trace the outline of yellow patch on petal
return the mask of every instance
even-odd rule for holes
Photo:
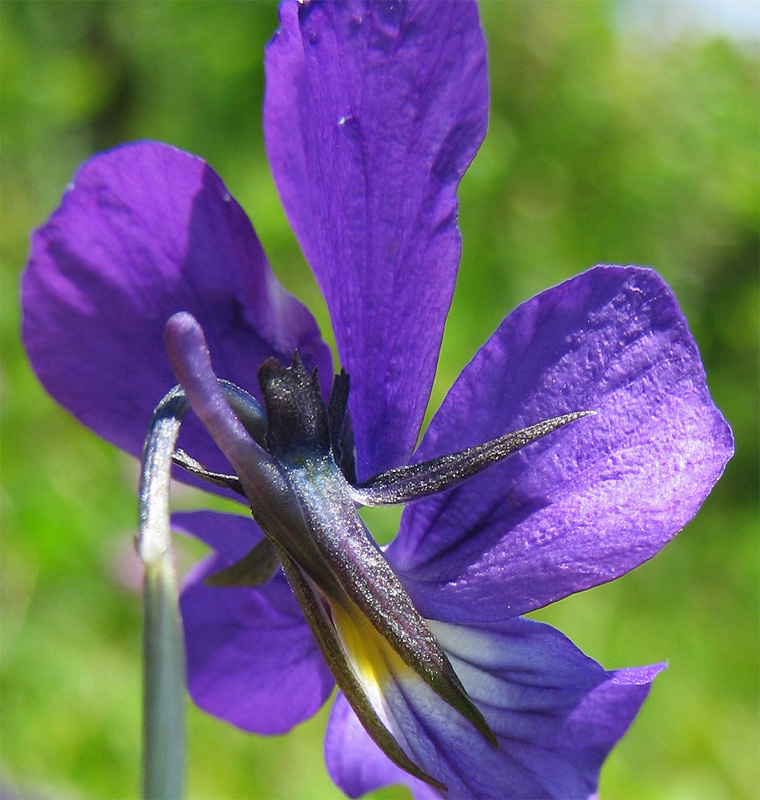
[[[368,695],[376,711],[384,718],[383,688],[392,679],[396,680],[414,675],[412,668],[407,665],[382,635],[378,633],[362,613],[355,607],[347,608],[337,602],[330,602],[333,621],[350,663]]]

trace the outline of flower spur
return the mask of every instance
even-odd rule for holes
[[[556,631],[519,615],[623,574],[652,556],[692,517],[731,456],[731,433],[709,397],[698,352],[671,292],[653,272],[635,268],[599,267],[530,300],[510,314],[460,375],[414,451],[431,384],[460,254],[455,188],[485,133],[487,98],[484,46],[474,5],[427,3],[284,4],[280,8],[280,30],[268,47],[265,133],[270,162],[289,219],[328,302],[341,363],[352,380],[337,379],[330,403],[332,360],[309,313],[276,283],[251,225],[214,172],[201,160],[160,144],[139,142],[96,157],[83,166],[60,208],[35,235],[23,283],[24,340],[36,371],[50,393],[97,433],[138,456],[155,402],[180,378],[194,411],[180,426],[177,457],[188,479],[220,492],[248,494],[260,524],[239,515],[199,512],[174,515],[175,527],[202,538],[215,552],[188,577],[181,599],[190,693],[201,707],[251,732],[281,733],[316,712],[334,688],[333,665],[341,685],[326,734],[327,765],[338,786],[352,796],[392,782],[406,782],[420,798],[446,790],[451,797],[584,797],[595,793],[601,763],[634,717],[659,666],[606,672]],[[445,488],[450,473],[429,466],[535,423],[586,410],[596,411],[440,493],[421,498],[404,510],[398,535],[381,554],[361,528],[354,503],[404,495],[421,475]],[[294,393],[310,395],[304,420],[288,411]],[[220,384],[210,370],[200,331],[204,331]],[[285,369],[297,350],[305,366]],[[306,459],[297,452],[305,440],[313,446]],[[261,409],[238,386],[265,401]],[[282,479],[282,493],[264,493]]]
[[[552,419],[475,447],[426,462],[390,470],[357,487],[345,480],[354,474],[351,456],[340,470],[347,444],[343,436],[348,408],[348,375],[337,375],[327,409],[322,400],[316,374],[310,378],[297,354],[288,369],[272,358],[261,366],[259,376],[266,409],[241,389],[214,377],[200,326],[189,314],[176,314],[167,323],[167,347],[181,385],[171,390],[156,410],[143,457],[144,465],[154,463],[157,448],[174,449],[174,442],[159,435],[170,405],[178,422],[191,405],[237,472],[229,477],[209,472],[182,452],[174,455],[175,462],[210,482],[235,489],[249,500],[254,517],[266,535],[242,560],[205,580],[211,586],[257,586],[270,579],[280,564],[334,676],[365,728],[387,755],[407,772],[442,790],[447,787],[420,769],[404,752],[365,684],[382,692],[378,673],[385,673],[392,662],[396,672],[415,673],[495,747],[498,743],[486,720],[468,696],[446,656],[366,530],[356,511],[356,505],[381,505],[410,502],[449,489],[519,449],[589,412],[577,412]],[[144,507],[153,500],[152,486],[149,478],[143,480]],[[185,403],[176,405],[185,390]]]

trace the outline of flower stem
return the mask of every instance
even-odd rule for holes
[[[185,657],[176,576],[172,557],[169,501],[172,464],[181,423],[190,406],[182,386],[175,386],[161,401],[155,409],[142,454],[139,499],[140,531],[136,547],[144,565],[144,650],[143,795],[146,800],[178,800],[183,794],[185,771]],[[258,402],[246,392],[225,381],[220,381],[221,391],[250,435],[262,440],[266,431],[266,418]],[[221,478],[221,484],[235,488],[236,479],[205,472],[195,460],[184,457],[193,470],[196,464],[202,477]]]
[[[172,458],[181,422],[188,408],[187,400],[179,387],[175,387],[156,408],[143,451],[140,487],[140,534],[136,546],[145,567],[144,580],[144,606],[143,773],[143,795],[146,800],[179,800],[183,793],[185,769],[185,659],[178,602],[178,590],[171,549],[169,498]]]
[[[145,565],[144,592],[145,615],[144,626],[144,664],[143,795],[146,800],[177,800],[183,795],[185,738],[184,655],[181,628],[177,603],[177,585],[171,558],[167,557]]]

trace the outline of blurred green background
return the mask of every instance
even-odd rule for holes
[[[509,310],[532,294],[600,262],[653,264],[675,289],[701,348],[714,398],[735,429],[738,453],[695,521],[653,561],[615,583],[566,600],[536,616],[552,621],[608,668],[670,660],[641,714],[602,772],[603,798],[756,798],[758,794],[758,263],[758,40],[747,29],[734,36],[697,25],[697,7],[687,4],[544,1],[486,3],[481,10],[489,44],[492,106],[489,136],[460,189],[464,255],[431,406],[435,409],[458,372]],[[131,544],[136,522],[136,464],[83,429],[44,394],[30,370],[18,341],[17,282],[26,257],[29,232],[49,216],[78,165],[94,152],[137,137],[161,139],[206,157],[248,211],[280,279],[315,311],[324,331],[330,329],[326,310],[283,215],[267,166],[260,125],[263,47],[277,24],[272,2],[68,2],[4,2],[0,4],[1,33],[2,319],[2,620],[0,785],[25,797],[130,798],[139,792],[141,611]],[[328,798],[340,796],[325,773],[321,747],[325,711],[284,738],[252,738],[190,707],[189,798]],[[398,516],[374,514],[370,523],[380,537],[389,537]],[[196,507],[198,499],[187,490],[175,494],[177,506]],[[179,542],[179,561],[185,567],[199,551]],[[399,788],[377,793],[386,798],[408,796]]]

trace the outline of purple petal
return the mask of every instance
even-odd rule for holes
[[[187,654],[188,688],[194,702],[204,710],[247,731],[263,734],[281,734],[316,713],[332,692],[334,681],[281,571],[265,585],[255,588],[211,588],[202,583],[206,576],[232,564],[237,556],[252,548],[258,540],[247,519],[233,515],[200,512],[175,515],[174,524],[207,542],[219,542],[233,557],[218,555],[207,560],[193,570],[186,582],[180,598]]]
[[[649,685],[662,665],[607,673],[552,627],[522,619],[517,619],[476,629],[442,623],[430,623],[469,694],[480,707],[497,736],[499,748],[493,748],[449,706],[432,693],[422,681],[402,681],[386,692],[386,699],[415,759],[429,772],[448,786],[449,797],[514,798],[586,798],[596,791],[600,768],[609,751],[627,730],[649,690]],[[374,753],[339,697],[330,720],[326,743],[328,767],[335,782],[351,796],[397,781],[409,785],[416,797],[430,797],[430,789],[405,775],[380,754]]]
[[[343,695],[339,692],[331,712],[325,738],[325,758],[329,774],[342,791],[350,797],[355,798],[382,787],[394,784],[404,784],[410,787],[416,800],[432,800],[441,796],[432,787],[414,778],[391,761],[369,736]]]
[[[432,422],[416,456],[419,460],[465,447],[568,411],[594,410],[598,413],[569,425],[455,489],[405,510],[399,535],[386,552],[423,614],[434,618],[465,622],[487,621],[516,615],[622,575],[652,556],[691,519],[721,473],[733,449],[731,431],[710,398],[699,354],[672,293],[655,273],[646,269],[596,268],[525,303],[512,313],[466,368]]]
[[[23,338],[35,371],[50,394],[96,433],[135,455],[139,455],[154,406],[176,382],[164,350],[163,333],[166,321],[176,310],[188,310],[201,322],[208,338],[212,358],[219,374],[257,394],[257,368],[273,354],[289,361],[296,347],[309,365],[319,364],[327,385],[331,377],[331,358],[308,311],[277,284],[249,220],[205,161],[160,143],[143,142],[119,148],[93,158],[81,168],[56,213],[33,235],[30,262],[22,280]],[[226,464],[205,432],[190,418],[183,428],[179,444],[206,466],[222,470]]]
[[[192,536],[232,562],[239,561],[253,549],[263,537],[263,533],[251,516],[223,513],[212,511],[193,511],[189,512],[178,512],[172,515],[171,522],[172,529]]]
[[[341,363],[351,376],[351,406],[360,478],[405,462],[414,447],[432,383],[445,319],[451,300],[461,249],[457,223],[456,187],[485,135],[488,101],[485,47],[474,3],[380,2],[371,4],[356,0],[346,3],[282,3],[279,32],[268,47],[266,62],[265,137],[272,170],[288,216],[329,305]]]

